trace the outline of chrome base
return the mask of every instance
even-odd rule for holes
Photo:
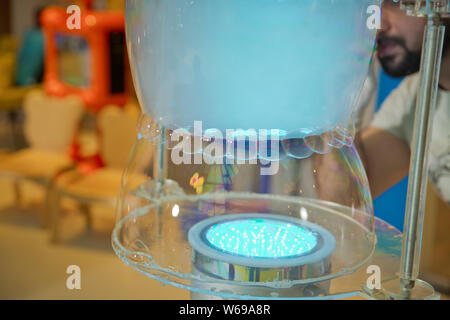
[[[313,279],[322,277],[331,273],[331,264],[329,258],[335,247],[335,239],[327,230],[310,222],[287,216],[268,214],[230,214],[209,218],[191,227],[188,237],[192,248],[191,260],[192,272],[200,276],[205,280],[196,282],[194,287],[199,287],[209,291],[216,291],[253,296],[296,297],[312,297],[326,295],[329,290],[329,281],[314,282]],[[279,258],[255,258],[238,256],[221,251],[206,243],[203,233],[209,227],[220,222],[251,218],[268,218],[299,225],[312,231],[316,234],[319,240],[318,245],[310,252],[298,256]],[[282,290],[271,288],[271,282],[303,280],[312,280],[306,284],[290,286]],[[197,292],[192,292],[191,299],[210,299],[215,297]],[[214,283],[214,279],[236,281],[236,285],[220,284]]]

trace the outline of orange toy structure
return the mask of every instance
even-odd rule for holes
[[[124,105],[127,99],[125,79],[126,61],[125,38],[124,34],[125,24],[123,11],[92,11],[87,8],[80,10],[80,28],[70,30],[67,23],[72,14],[66,12],[66,8],[56,7],[50,7],[43,12],[42,22],[46,40],[46,49],[44,83],[45,89],[48,95],[62,96],[73,94],[79,95],[90,110],[97,112],[107,104]]]

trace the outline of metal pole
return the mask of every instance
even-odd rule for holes
[[[166,137],[166,130],[164,126],[161,126],[160,129],[161,139],[160,143],[158,147],[158,160],[157,173],[156,177],[162,188],[165,178],[165,145],[164,141]]]
[[[420,89],[417,99],[413,136],[407,199],[404,229],[405,234],[403,240],[400,276],[403,296],[410,298],[410,291],[414,286],[418,273],[423,226],[426,190],[428,179],[428,149],[431,133],[431,129],[436,103],[445,28],[437,15],[429,15],[424,37],[421,66]]]
[[[154,168],[155,175],[154,179],[156,183],[155,184],[155,189],[153,195],[154,200],[159,202],[157,209],[157,228],[158,236],[161,236],[162,232],[162,221],[161,217],[163,213],[163,209],[159,201],[162,197],[164,192],[165,174],[165,143],[164,143],[166,136],[166,128],[162,125],[159,127],[160,131],[160,140],[157,148],[157,152],[155,164],[156,168]]]

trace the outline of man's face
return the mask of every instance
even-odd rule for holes
[[[426,22],[425,18],[420,18],[408,16],[405,11],[401,10],[399,4],[395,3],[391,0],[384,0],[383,5],[382,12],[381,29],[378,34],[377,51],[378,57],[385,72],[393,77],[403,77],[416,72],[420,70],[420,60],[423,37]]]

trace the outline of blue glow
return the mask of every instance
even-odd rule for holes
[[[330,130],[351,117],[355,100],[366,77],[377,31],[367,28],[367,8],[371,5],[380,5],[380,0],[260,0],[172,1],[138,0],[127,2],[127,40],[131,48],[131,63],[138,92],[143,101],[144,111],[163,125],[181,127],[191,126],[196,120],[201,119],[205,128],[216,128],[222,131],[233,128],[282,129],[288,132],[301,129],[310,129],[319,133]]]
[[[255,219],[250,219],[234,220],[213,225],[206,230],[205,235],[206,239],[212,247],[216,248],[224,252],[246,257],[273,258],[284,258],[296,256],[311,252],[318,245],[318,238],[316,234],[308,229],[298,225],[272,219]]]

